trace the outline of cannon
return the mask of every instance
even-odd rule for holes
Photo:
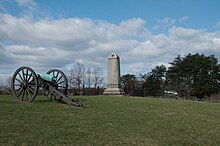
[[[67,95],[68,85],[67,78],[63,72],[57,69],[54,69],[50,70],[45,74],[36,74],[32,68],[24,66],[17,69],[12,76],[11,85],[12,92],[15,97],[17,101],[30,103],[34,101],[38,93],[39,88],[41,88],[45,97],[48,99],[52,99],[62,101],[67,104],[73,106],[79,107],[83,105],[79,104],[78,100],[70,99]]]

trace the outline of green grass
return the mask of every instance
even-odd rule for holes
[[[42,97],[37,97],[35,101],[30,104],[20,103],[16,102],[12,96],[1,95],[0,98],[0,145],[84,145],[113,145],[111,146],[120,145],[165,145],[169,146],[174,145],[201,145],[208,146],[206,145],[220,146],[220,104],[216,103],[200,102],[180,100],[157,99],[149,98],[115,97],[96,96],[78,97],[80,102],[84,104],[84,108],[75,108],[61,103],[45,101]]]

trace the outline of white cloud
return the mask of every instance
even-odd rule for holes
[[[164,30],[168,28],[173,26],[174,24],[175,26],[176,20],[168,17],[166,18],[157,20],[157,22],[153,28],[154,29],[160,29]]]
[[[188,20],[190,18],[187,16],[182,16],[184,17],[179,18],[179,22],[184,22]]]
[[[220,32],[209,32],[206,30],[188,28],[173,26],[176,22],[171,19],[164,20],[164,24],[168,24],[168,33],[166,34],[161,33],[154,35],[149,31],[144,20],[139,18],[135,18],[123,21],[119,24],[115,24],[100,20],[94,20],[87,18],[72,18],[55,20],[53,19],[42,19],[38,20],[28,17],[17,17],[7,14],[0,14],[0,66],[1,74],[5,74],[7,73],[11,75],[14,70],[20,66],[26,65],[32,67],[38,72],[45,72],[52,68],[59,68],[63,70],[67,70],[76,62],[80,62],[87,66],[93,66],[97,65],[105,69],[107,64],[107,57],[110,53],[115,52],[121,57],[121,63],[122,73],[146,73],[157,65],[164,64],[168,66],[168,62],[172,62],[173,58],[179,55],[185,55],[189,53],[196,53],[215,54],[219,59],[220,55]]]
[[[216,46],[220,46],[220,38],[213,38],[213,40],[212,38],[213,42]]]
[[[79,49],[83,48],[87,48],[89,44],[93,40],[99,43],[104,42],[108,42],[113,40],[117,40],[123,38],[131,37],[135,37],[147,32],[142,30],[144,25],[144,21],[140,19],[134,19],[122,22],[118,25],[113,24],[103,21],[94,21],[90,19],[85,18],[83,19],[75,18],[56,20],[47,20],[35,21],[26,17],[22,18],[17,18],[10,15],[6,15],[2,14],[0,19],[1,23],[1,27],[0,31],[2,35],[0,36],[4,39],[9,39],[17,43],[23,44],[24,43],[30,43],[34,45],[40,45],[61,46],[65,46],[64,50],[65,49],[71,49],[73,45]]]
[[[171,37],[175,37],[177,39],[181,38],[181,39],[185,38],[183,39],[190,39],[190,40],[194,38],[196,38],[202,35],[204,31],[205,30],[199,30],[187,28],[179,27],[171,27],[173,28],[169,29],[169,33]]]
[[[174,27],[169,31],[170,33],[170,37],[172,41],[172,47],[177,47],[176,52],[182,52],[178,54],[180,54],[183,55],[187,53],[203,53],[208,55],[213,54],[215,54],[219,59],[220,55],[220,48],[219,44],[214,41],[220,38],[220,33],[218,32],[209,32],[206,30],[200,30],[185,28],[178,27]]]
[[[17,4],[20,6],[26,7],[30,10],[33,10],[36,6],[37,4],[33,1],[35,0],[16,0]]]

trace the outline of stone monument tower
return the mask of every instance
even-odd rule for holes
[[[113,53],[109,55],[108,58],[107,76],[107,81],[108,83],[107,88],[104,92],[103,94],[106,95],[124,95],[125,93],[121,87],[120,70],[120,59],[118,55],[114,53]]]

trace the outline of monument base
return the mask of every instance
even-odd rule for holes
[[[103,95],[110,95],[119,96],[123,96],[125,93],[122,88],[118,85],[108,85],[108,87],[104,90]]]

